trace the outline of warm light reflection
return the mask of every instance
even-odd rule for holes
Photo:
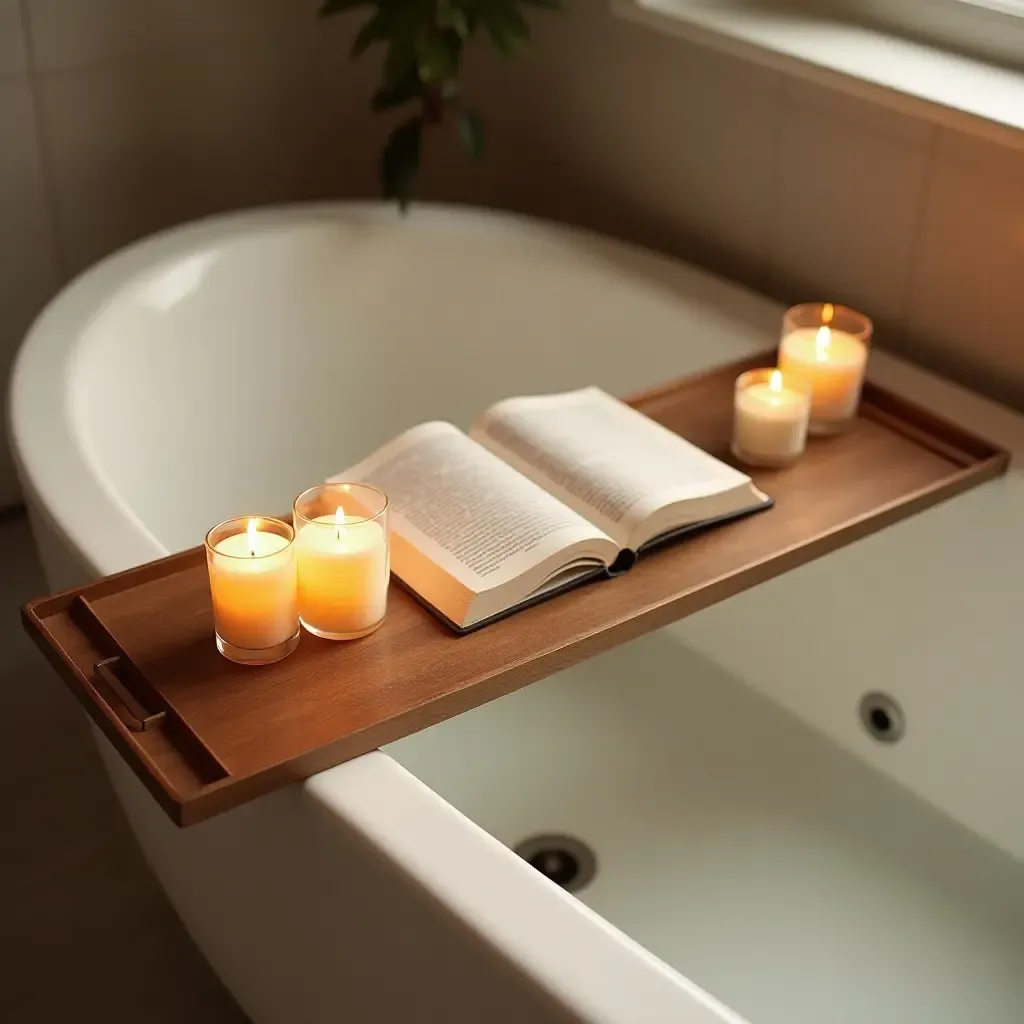
[[[166,313],[187,299],[199,289],[212,268],[221,256],[217,252],[202,252],[175,262],[149,281],[142,294],[145,302],[159,311]]]

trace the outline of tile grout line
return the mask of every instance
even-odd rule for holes
[[[768,214],[768,234],[765,272],[769,294],[777,300],[781,299],[779,238],[781,226],[782,184],[784,177],[785,150],[784,143],[785,125],[790,106],[785,74],[775,70],[777,97],[774,136],[771,156],[769,209]]]
[[[44,199],[52,252],[56,265],[58,285],[64,285],[70,274],[70,259],[64,243],[58,194],[50,135],[44,114],[41,90],[42,77],[37,66],[30,10],[28,0],[19,0],[22,37],[26,52],[26,65],[36,132],[36,143],[40,164]]]
[[[933,124],[928,142],[928,150],[924,170],[923,182],[914,215],[914,226],[911,253],[897,318],[899,329],[905,336],[909,335],[909,321],[916,281],[922,257],[921,248],[927,211],[935,179],[939,133],[945,129]]]

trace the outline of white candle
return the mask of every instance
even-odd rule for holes
[[[345,514],[341,507],[334,514],[319,516],[299,528],[296,540],[298,575],[299,612],[302,623],[315,634],[334,639],[350,639],[365,635],[379,626],[386,610],[389,575],[388,547],[384,530],[379,521]]]
[[[784,374],[776,369],[755,371],[742,375],[737,381],[734,410],[733,452],[743,461],[756,466],[784,466],[794,461],[804,452],[811,402],[809,391],[787,386]]]
[[[249,520],[246,529],[208,543],[208,566],[216,632],[223,643],[239,649],[237,660],[260,662],[258,652],[267,652],[297,638],[298,626],[296,567],[294,551],[290,538],[262,528],[264,521],[254,518]],[[275,660],[288,650],[268,659]],[[244,656],[246,651],[255,653],[250,657]]]
[[[856,415],[868,356],[868,348],[860,339],[845,331],[822,325],[818,327],[800,327],[785,335],[780,345],[779,365],[782,372],[804,379],[812,390],[811,427],[843,423]]]

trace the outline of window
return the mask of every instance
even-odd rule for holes
[[[1018,16],[1024,16],[1024,0],[960,0],[958,1],[990,9],[1001,13]]]
[[[870,24],[888,27],[909,38],[939,46],[950,51],[1024,69],[1024,0],[843,0],[839,6],[851,13],[860,8],[864,19]],[[833,0],[820,0],[824,8],[834,6]]]
[[[613,10],[624,16],[705,45],[718,46],[807,77],[824,79],[854,91],[949,126],[1008,140],[1007,130],[1013,132],[1015,146],[1024,141],[1024,0],[798,0],[617,0],[610,0]]]

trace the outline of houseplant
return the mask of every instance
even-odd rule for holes
[[[379,173],[383,196],[397,200],[404,210],[413,195],[427,131],[443,125],[453,125],[466,152],[477,159],[483,152],[485,138],[482,118],[461,93],[459,75],[464,48],[482,34],[502,56],[513,56],[529,39],[530,31],[527,16],[530,8],[557,9],[562,0],[323,0],[319,14],[328,17],[363,8],[367,14],[352,44],[352,57],[358,57],[378,43],[385,48],[380,83],[370,101],[374,111],[402,111],[403,117],[389,135],[379,159]]]

